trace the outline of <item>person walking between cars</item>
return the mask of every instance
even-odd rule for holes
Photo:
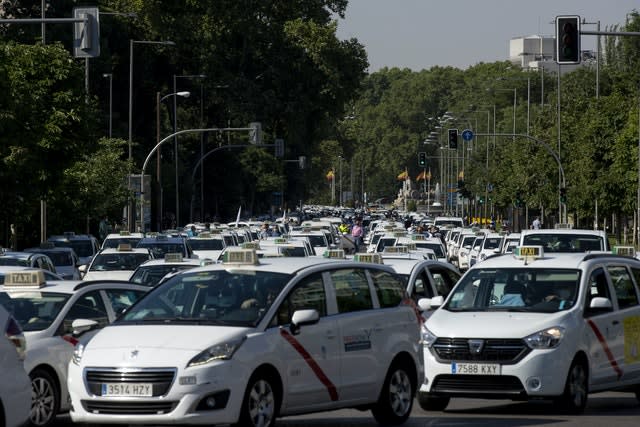
[[[540,217],[535,217],[535,218],[532,223],[531,226],[532,229],[540,229],[541,227],[541,222],[539,218]]]
[[[351,230],[351,234],[353,238],[354,242],[355,250],[356,253],[359,252],[360,247],[362,244],[364,231],[362,227],[362,223],[360,219],[356,219],[355,223],[352,228]]]
[[[108,220],[108,217],[105,215],[99,224],[99,234],[101,241],[105,241],[104,240],[110,232],[111,231],[111,227]]]

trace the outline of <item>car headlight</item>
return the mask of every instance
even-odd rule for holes
[[[85,345],[81,343],[78,343],[75,347],[72,358],[73,363],[79,366],[85,349]]]
[[[423,345],[429,347],[436,341],[437,337],[423,324],[421,330],[421,340]]]
[[[535,349],[548,349],[557,347],[562,339],[564,335],[565,329],[561,327],[553,327],[538,332],[524,338],[525,341],[530,348]]]
[[[205,364],[215,360],[229,360],[245,340],[246,336],[240,339],[226,342],[214,345],[206,349],[191,359],[187,365],[187,367],[191,367]]]

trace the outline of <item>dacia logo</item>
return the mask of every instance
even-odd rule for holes
[[[481,354],[484,346],[484,340],[478,339],[471,339],[469,340],[468,341],[468,345],[470,353],[476,355]]]

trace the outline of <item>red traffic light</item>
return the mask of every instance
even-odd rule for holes
[[[577,64],[581,62],[580,41],[580,16],[556,16],[556,60],[558,64]]]

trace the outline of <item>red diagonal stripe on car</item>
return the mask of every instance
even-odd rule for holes
[[[317,363],[297,339],[282,327],[280,333],[304,359],[316,376],[327,389],[332,401],[338,401],[338,394],[336,388]]]
[[[605,338],[600,331],[597,326],[591,319],[587,321],[593,331],[601,345],[612,367],[616,372],[619,380],[623,374],[622,370],[619,366],[612,353],[607,343]]]

